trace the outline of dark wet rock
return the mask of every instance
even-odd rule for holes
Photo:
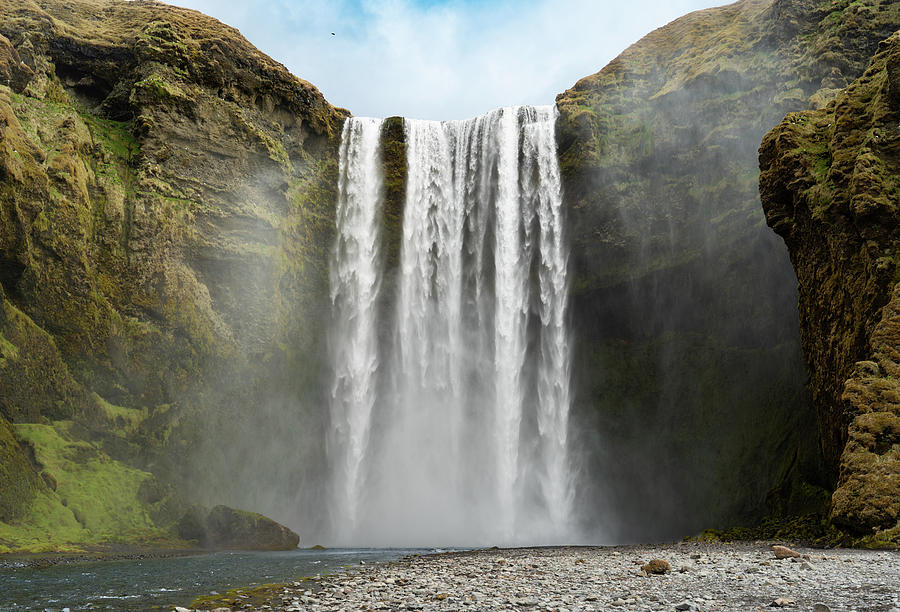
[[[299,545],[300,537],[288,528],[260,514],[235,509],[222,505],[215,506],[210,511],[196,505],[190,507],[178,523],[177,528],[180,537],[187,540],[196,540],[203,548],[216,549],[259,550],[293,550]]]
[[[747,0],[689,14],[645,36],[596,74],[584,78],[558,97],[557,135],[572,246],[573,323],[579,338],[573,363],[579,399],[572,416],[583,430],[614,431],[602,444],[603,452],[634,458],[605,483],[598,499],[616,498],[641,525],[622,525],[631,538],[647,538],[648,529],[696,525],[746,523],[763,513],[794,515],[827,512],[827,498],[837,479],[846,423],[830,418],[819,428],[803,387],[806,380],[797,325],[796,277],[776,237],[765,227],[759,199],[757,153],[760,140],[788,112],[830,103],[840,89],[861,75],[881,41],[900,27],[896,3],[772,0]],[[667,454],[671,488],[680,492],[681,520],[672,517],[663,490],[653,485],[659,453]],[[819,284],[811,278],[800,290],[814,292]],[[822,371],[811,367],[815,385]],[[706,475],[701,482],[691,476],[701,471]]]
[[[835,524],[855,534],[886,542],[900,543],[900,455],[895,451],[900,440],[900,304],[900,234],[900,199],[897,178],[900,173],[900,135],[896,128],[900,120],[900,105],[895,94],[895,66],[900,64],[900,35],[895,34],[881,44],[866,73],[837,95],[834,103],[820,110],[790,114],[764,138],[760,152],[760,190],[769,225],[785,240],[800,284],[799,308],[804,352],[810,365],[810,384],[829,456],[840,457],[838,483],[832,498],[831,517]]]

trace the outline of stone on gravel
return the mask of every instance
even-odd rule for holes
[[[794,599],[784,598],[776,598],[768,607],[777,607],[781,608],[786,607],[793,607],[796,605]]]
[[[784,546],[776,545],[771,547],[776,558],[780,559],[793,558],[800,558],[802,555],[798,552]]]
[[[802,559],[790,567],[782,562],[760,563],[759,544],[678,544],[608,548],[546,548],[462,551],[455,553],[409,556],[395,562],[353,566],[338,574],[320,575],[297,586],[289,584],[276,589],[265,604],[245,602],[232,609],[319,612],[345,612],[365,610],[419,610],[430,612],[500,612],[540,610],[595,612],[608,610],[670,612],[721,612],[765,609],[777,595],[782,601],[778,608],[809,611],[817,601],[826,601],[833,610],[889,610],[898,606],[895,576],[900,575],[900,554],[877,551],[835,550],[825,560],[817,556],[816,572],[801,571]],[[694,571],[651,579],[630,561],[640,559],[667,559],[674,568],[694,562]],[[757,572],[747,573],[747,567],[757,567]]]
[[[669,562],[661,559],[653,559],[648,564],[641,566],[641,570],[649,574],[664,574],[671,571],[671,566]]]
[[[826,605],[824,604],[819,603],[815,604],[813,608],[813,612],[832,612],[830,608]]]

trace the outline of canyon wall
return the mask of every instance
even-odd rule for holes
[[[798,277],[802,345],[809,364],[810,385],[830,452],[839,455],[839,476],[831,510],[832,522],[859,535],[871,535],[873,531],[897,538],[900,513],[900,387],[897,382],[900,315],[898,211],[900,204],[900,36],[894,35],[882,43],[866,72],[822,109],[790,114],[764,138],[759,157],[761,172],[760,187],[768,223],[785,241]]]

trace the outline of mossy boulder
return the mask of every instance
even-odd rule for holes
[[[292,550],[298,547],[300,539],[296,533],[274,521],[259,514],[235,509],[219,504],[210,510],[197,506],[190,507],[181,518],[177,525],[178,534],[185,539],[197,541],[201,546],[211,549],[261,550]]]
[[[820,110],[790,114],[764,138],[760,152],[760,188],[767,221],[786,243],[799,281],[801,336],[811,375],[810,385],[819,417],[826,457],[839,460],[839,476],[832,500],[831,517],[835,524],[858,535],[895,529],[900,511],[900,385],[900,286],[900,249],[900,162],[896,154],[900,141],[896,126],[900,120],[900,100],[897,95],[896,67],[900,61],[900,35],[896,34],[882,43],[865,73]]]

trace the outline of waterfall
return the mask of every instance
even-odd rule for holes
[[[334,374],[330,447],[333,469],[335,541],[355,545],[454,545],[560,543],[569,538],[573,488],[568,451],[569,371],[567,253],[564,241],[560,181],[554,136],[555,106],[503,108],[470,120],[445,122],[404,120],[408,171],[399,263],[387,308],[377,308],[384,263],[379,254],[380,166],[378,141],[379,121],[350,118],[344,128],[341,152],[337,237],[331,276],[334,316],[331,337]]]
[[[357,520],[359,491],[362,486],[362,466],[367,450],[372,411],[376,398],[376,375],[378,363],[378,342],[375,316],[380,284],[379,246],[380,232],[378,223],[382,182],[378,148],[382,121],[369,118],[350,118],[345,122],[340,150],[336,240],[330,267],[330,279],[333,323],[331,327],[330,346],[334,376],[331,398],[332,435],[329,442],[340,462],[335,470],[335,502],[332,510],[339,523],[353,525]]]

